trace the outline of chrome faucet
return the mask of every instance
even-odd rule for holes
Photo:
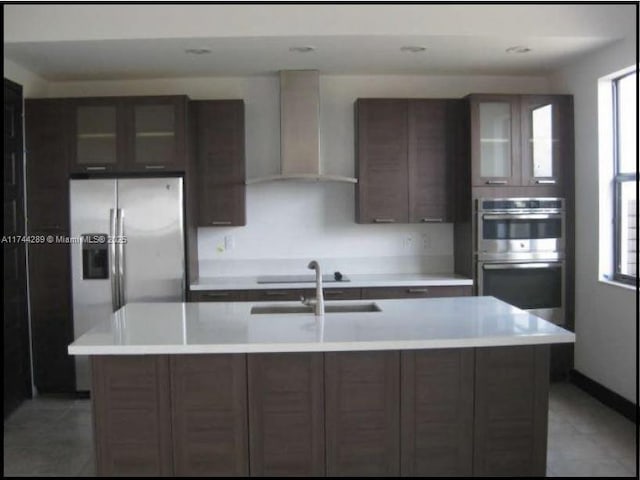
[[[324,315],[324,302],[323,293],[322,276],[320,266],[317,261],[314,260],[309,263],[308,268],[316,271],[316,299],[306,299],[302,298],[303,303],[306,305],[313,305],[315,308],[315,315],[320,316]]]

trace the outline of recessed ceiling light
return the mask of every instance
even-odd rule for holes
[[[507,48],[505,51],[508,53],[519,53],[517,54],[527,53],[531,51],[531,50],[532,49],[525,46],[512,46],[514,47]]]
[[[201,55],[211,53],[211,50],[208,48],[187,48],[189,49],[185,49],[185,53],[195,55]]]
[[[316,47],[312,46],[293,46],[289,48],[289,51],[293,52],[302,53],[306,53],[311,52],[316,50]]]
[[[410,46],[403,46],[399,49],[404,52],[417,53],[426,51],[426,47],[420,46],[414,46],[408,45]]]

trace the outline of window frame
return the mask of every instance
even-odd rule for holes
[[[622,234],[621,230],[622,194],[622,187],[624,183],[631,182],[635,182],[636,192],[638,188],[637,179],[637,172],[633,173],[620,173],[620,166],[619,155],[620,145],[619,147],[620,138],[618,134],[619,128],[620,114],[618,106],[618,85],[619,81],[628,76],[636,74],[636,89],[638,88],[637,69],[628,72],[611,80],[612,90],[613,116],[613,162],[614,166],[613,189],[613,209],[614,239],[613,258],[614,262],[613,269],[613,280],[621,283],[638,286],[638,276],[621,273],[621,267],[622,249],[621,242]]]

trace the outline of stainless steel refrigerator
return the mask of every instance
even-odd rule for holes
[[[126,304],[132,302],[164,302],[184,300],[185,282],[183,207],[183,178],[166,178],[86,179],[70,180],[71,253],[74,330],[74,337],[77,338]],[[88,357],[76,357],[76,390],[81,391],[90,390]]]

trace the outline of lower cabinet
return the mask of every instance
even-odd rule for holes
[[[401,352],[401,390],[402,394],[401,415],[401,472],[403,476],[444,476],[448,475],[469,476],[473,474],[473,425],[474,403],[474,348],[456,349],[405,351]]]
[[[92,356],[93,400],[97,469],[98,475],[173,476],[544,476],[546,468],[549,345],[422,350],[306,353]]]
[[[174,473],[178,476],[246,476],[249,472],[247,430],[247,405],[246,354],[227,354],[225,355],[182,355],[170,356],[171,397]]]
[[[522,475],[545,476],[546,472],[549,372],[549,345],[541,345],[476,349],[475,378],[474,464],[474,474],[485,476],[518,476]]]
[[[323,371],[323,353],[270,353],[248,355],[249,417],[250,457],[250,470],[252,475],[263,476],[325,476],[325,411]]]
[[[325,369],[327,444],[327,474],[331,476],[352,476],[356,475],[379,476],[398,476],[400,471],[400,438],[399,434],[400,384],[400,354],[396,351],[378,351],[376,352],[334,352],[325,354]]]

